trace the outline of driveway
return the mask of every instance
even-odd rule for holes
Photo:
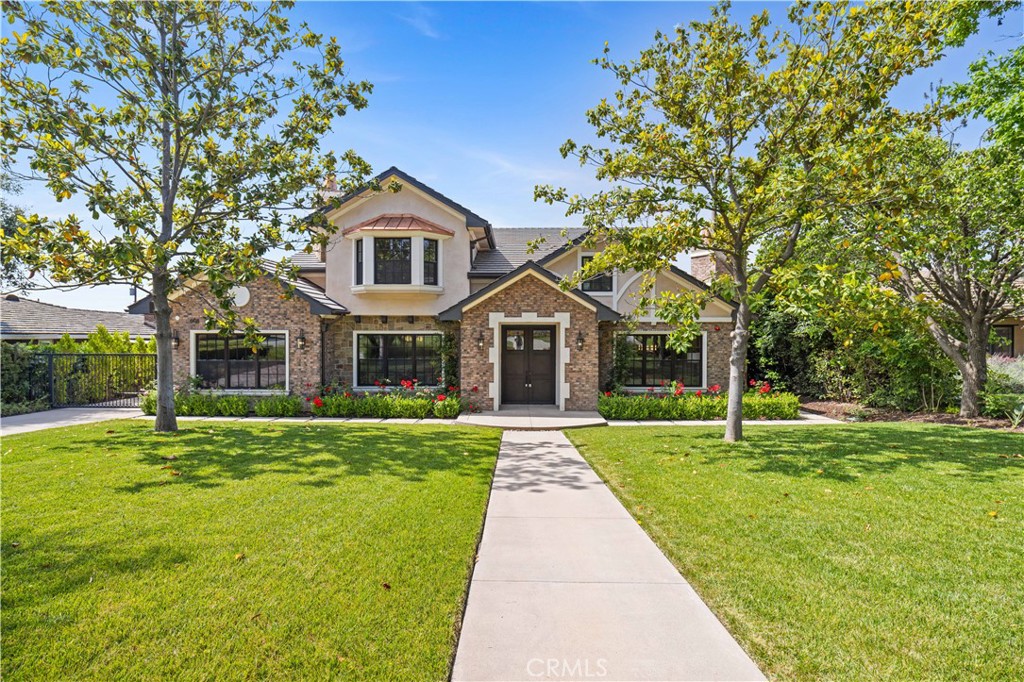
[[[142,415],[141,410],[136,408],[64,408],[0,418],[0,435],[5,436],[47,429],[119,419],[133,418]]]

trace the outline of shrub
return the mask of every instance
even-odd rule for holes
[[[1024,356],[1014,358],[999,355],[988,357],[988,376],[985,390],[992,393],[1009,393],[1024,394]]]
[[[206,393],[192,392],[180,392],[175,394],[175,411],[178,416],[214,416],[221,414],[218,410],[218,398],[214,395]]]
[[[1020,406],[1024,405],[1024,394],[1006,393],[985,393],[982,397],[982,407],[981,411],[982,415],[991,418],[1002,419],[1007,418],[1017,410]]]
[[[35,412],[49,410],[50,406],[48,398],[41,398],[36,400],[16,403],[0,403],[0,416],[6,417]]]
[[[725,396],[716,396],[685,394],[680,396],[668,395],[626,395],[606,394],[599,397],[598,410],[602,417],[609,420],[704,420],[725,419],[727,411],[727,400]],[[797,419],[799,412],[799,400],[795,395],[787,393],[748,393],[743,396],[743,415],[745,419]]]
[[[319,405],[310,402],[312,412],[315,416],[339,418],[342,417],[353,417],[356,413],[356,405],[357,399],[349,395],[329,395],[321,398]]]
[[[448,396],[442,394],[437,396],[433,405],[433,412],[436,417],[443,419],[452,419],[458,416],[461,411],[461,403],[458,397]]]
[[[231,416],[244,417],[248,415],[250,411],[250,402],[248,397],[239,395],[226,395],[218,398],[211,396],[213,400],[216,411],[215,413],[224,416]]]
[[[299,416],[303,411],[303,401],[299,396],[281,395],[257,399],[254,403],[253,408],[256,415],[262,417],[292,417]]]
[[[427,417],[431,414],[433,403],[429,398],[409,398],[398,396],[388,396],[387,401],[389,404],[389,417],[398,418],[405,418],[422,419]]]
[[[144,414],[152,416],[156,414],[157,398],[157,394],[155,389],[150,389],[141,395],[140,403],[140,407]]]
[[[49,382],[45,355],[37,352],[34,346],[12,343],[2,343],[0,348],[0,402],[6,405],[29,403],[49,396]]]

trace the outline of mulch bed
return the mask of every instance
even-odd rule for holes
[[[807,411],[839,420],[881,422],[896,422],[903,421],[947,424],[992,429],[1009,429],[1010,423],[1008,419],[997,419],[982,417],[966,419],[954,414],[939,413],[905,412],[865,407],[856,403],[848,403],[836,401],[809,401],[801,403],[801,408]]]

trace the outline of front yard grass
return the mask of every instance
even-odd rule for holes
[[[176,434],[154,434],[147,423],[126,421],[4,437],[2,461],[2,674],[4,679],[446,679],[500,439],[499,431],[446,426],[230,424],[189,422]]]
[[[1024,679],[1024,437],[1017,434],[932,425],[866,424],[846,426],[761,427],[745,429],[748,440],[733,447],[722,442],[720,428],[605,428],[566,432],[573,442],[767,674],[774,679]]]

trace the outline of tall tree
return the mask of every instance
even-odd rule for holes
[[[617,63],[606,55],[596,62],[614,75],[622,88],[586,114],[606,146],[567,141],[560,151],[595,169],[597,178],[617,185],[587,197],[569,196],[565,188],[537,187],[536,198],[565,203],[568,215],[579,214],[591,230],[589,240],[608,245],[577,277],[611,269],[662,270],[681,252],[703,247],[724,261],[727,272],[712,283],[711,291],[732,297],[738,304],[732,336],[726,441],[742,438],[741,412],[752,305],[775,273],[796,253],[804,227],[821,213],[829,186],[843,181],[826,159],[855,138],[877,138],[891,116],[885,97],[906,74],[937,60],[952,28],[966,16],[950,4],[869,2],[865,5],[799,2],[788,9],[788,23],[772,29],[767,11],[755,15],[744,26],[731,19],[729,2],[714,7],[709,20],[678,28],[673,37],[657,33],[654,44],[633,61]],[[709,294],[662,293],[657,300],[659,317],[680,327],[672,339],[680,348],[696,331],[695,319]]]
[[[4,117],[1,126],[4,157],[26,154],[31,179],[44,180],[58,202],[82,194],[94,221],[27,216],[16,233],[3,236],[4,258],[18,258],[59,286],[128,283],[151,291],[157,327],[158,399],[156,430],[175,430],[169,296],[174,287],[205,280],[216,303],[206,314],[224,327],[234,326],[229,289],[261,276],[261,260],[272,248],[325,239],[331,227],[318,217],[306,222],[298,216],[321,203],[317,192],[327,175],[335,175],[343,189],[356,185],[370,172],[366,163],[352,150],[339,157],[320,148],[336,117],[365,106],[370,84],[346,80],[339,44],[302,25],[294,28],[286,15],[293,2],[252,3],[239,0],[212,3],[188,0],[132,3],[67,2],[3,3],[13,29],[3,40],[2,78]]]
[[[838,292],[858,302],[875,318],[875,325],[886,325],[878,299],[897,305],[924,323],[943,353],[951,359],[962,377],[960,415],[969,418],[979,415],[979,396],[987,378],[987,356],[991,325],[1002,318],[1024,315],[1024,190],[1024,150],[1000,144],[965,151],[937,135],[916,130],[895,142],[889,154],[874,163],[872,173],[854,181],[859,200],[851,205],[838,202],[836,218],[807,232],[808,253],[816,253],[801,279],[792,282],[800,297],[833,300]],[[820,245],[835,245],[827,253]]]

